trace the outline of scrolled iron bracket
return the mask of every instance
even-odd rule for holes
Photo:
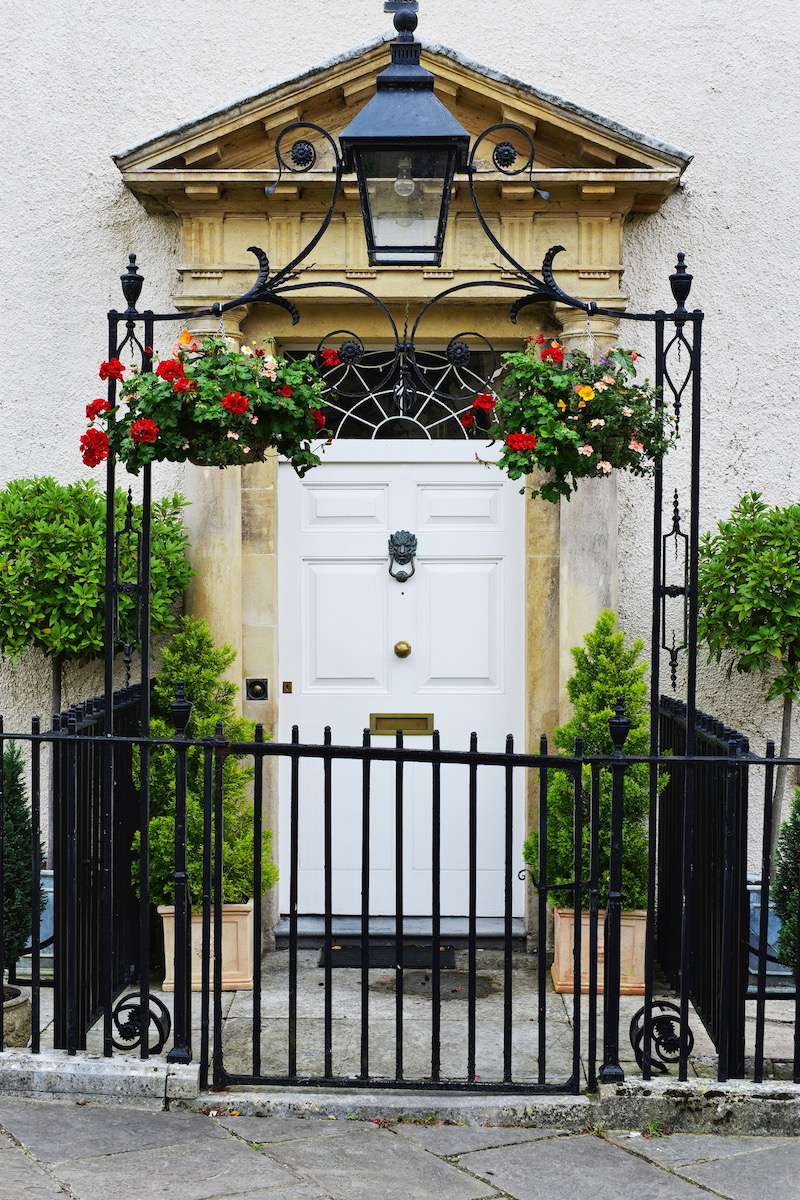
[[[144,1006],[141,994],[137,992],[132,992],[119,999],[112,1012],[112,1022],[117,1035],[112,1037],[112,1045],[118,1050],[133,1050],[143,1045],[146,1038],[148,1054],[157,1054],[161,1052],[169,1038],[171,1030],[171,1017],[169,1011],[160,999],[151,995],[148,999],[148,1008]],[[150,1026],[153,1026],[153,1036],[149,1036]]]
[[[669,1074],[669,1066],[679,1062],[682,1037],[681,1012],[679,1006],[671,1002],[658,1000],[651,1003],[651,1067],[653,1071],[662,1074]],[[644,1069],[644,1040],[646,1007],[642,1006],[633,1016],[630,1027],[630,1040],[639,1068]],[[694,1039],[692,1031],[687,1021],[684,1031],[688,1056],[694,1045]]]
[[[415,565],[414,561],[417,551],[417,538],[408,531],[400,530],[391,535],[388,542],[389,562],[389,575],[399,583],[406,583],[415,574]],[[393,571],[395,565],[402,567],[411,564],[410,572],[403,570]]]

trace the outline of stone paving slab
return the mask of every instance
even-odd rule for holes
[[[716,1159],[710,1162],[680,1168],[680,1175],[734,1200],[800,1200],[800,1144],[796,1142]]]
[[[376,1128],[373,1132],[355,1132],[347,1137],[287,1142],[270,1146],[270,1156],[322,1188],[333,1200],[388,1200],[430,1200],[434,1196],[439,1200],[478,1200],[498,1195],[495,1188],[469,1176],[389,1131]]]
[[[567,1136],[569,1131],[543,1128],[446,1125],[421,1125],[403,1122],[393,1126],[393,1131],[438,1156],[453,1156],[473,1151],[535,1140],[546,1137]]]
[[[13,1153],[1,1155],[0,1164],[0,1200],[52,1200],[56,1197],[66,1200],[66,1194],[57,1182],[35,1162],[21,1150],[15,1148]]]
[[[697,1189],[664,1170],[608,1144],[591,1133],[564,1138],[547,1139],[462,1155],[458,1161],[460,1166],[519,1200],[556,1200],[567,1196],[571,1200],[699,1200]]]
[[[356,1130],[374,1130],[374,1122],[358,1120],[338,1120],[334,1118],[321,1119],[297,1117],[245,1117],[222,1116],[217,1119],[220,1125],[250,1143],[267,1144],[309,1138],[324,1138],[338,1136]]]
[[[639,1133],[622,1132],[618,1133],[606,1132],[603,1139],[662,1166],[674,1167],[742,1155],[789,1143],[790,1139],[778,1138],[751,1137],[744,1135],[722,1137],[718,1135],[690,1134],[677,1134],[661,1137],[646,1137]]]
[[[0,1125],[12,1131],[15,1138],[43,1162],[112,1154],[133,1149],[186,1145],[198,1146],[209,1141],[226,1140],[225,1132],[202,1116],[179,1110],[167,1114],[120,1107],[69,1106],[43,1101],[0,1100]]]
[[[166,1196],[171,1200],[210,1200],[225,1197],[250,1197],[278,1185],[296,1185],[298,1176],[228,1135],[223,1139],[211,1139],[194,1146],[180,1145],[133,1150],[104,1157],[74,1158],[52,1163],[52,1171],[82,1200],[142,1200]]]
[[[8,1099],[0,1102],[0,1200],[145,1200],[162,1197],[172,1200],[433,1200],[559,1200],[702,1200],[711,1193],[726,1200],[800,1200],[800,1138],[676,1134],[658,1139],[613,1132],[595,1136],[540,1126],[392,1124],[300,1116],[208,1116],[183,1112],[151,1112],[103,1104],[71,1105]]]

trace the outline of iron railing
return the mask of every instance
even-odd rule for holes
[[[335,746],[329,730],[321,744],[266,742],[260,729],[252,742],[227,744],[222,730],[204,742],[146,738],[124,725],[125,701],[121,698],[111,737],[101,732],[103,717],[92,704],[72,712],[51,731],[17,736],[28,745],[34,820],[32,862],[40,836],[41,762],[52,756],[55,793],[55,1043],[74,1053],[87,1045],[87,1031],[96,1018],[101,1052],[135,1049],[144,1058],[167,1047],[173,1062],[199,1058],[203,1078],[220,1087],[245,1083],[571,1093],[625,1077],[634,1054],[644,1077],[670,1070],[688,1078],[693,1033],[704,1027],[718,1053],[718,1078],[742,1076],[752,1055],[754,1079],[763,1078],[765,1031],[772,995],[768,990],[766,929],[757,944],[754,1045],[744,1043],[748,943],[745,847],[749,796],[762,788],[768,831],[775,760],[771,745],[763,758],[753,756],[740,736],[703,717],[696,732],[705,753],[687,755],[681,742],[684,714],[671,701],[661,706],[661,757],[629,757],[624,754],[624,720],[613,757],[563,756],[517,753],[510,738],[502,751],[442,749],[436,736],[425,748],[366,736],[360,746]],[[227,753],[240,755],[254,763],[254,845],[273,813],[269,806],[276,791],[284,797],[285,951],[261,953],[266,930],[257,904],[250,948],[254,984],[226,1018],[221,974],[224,797],[222,764]],[[632,1022],[632,1052],[625,1047],[620,999],[620,873],[625,860],[620,799],[626,770],[642,762],[666,778],[653,835],[658,864],[656,903],[647,917],[656,952],[645,981],[644,1006]],[[145,873],[138,902],[131,888],[131,843],[142,822],[134,768],[156,744],[174,755],[176,808],[174,996],[152,994],[149,971],[150,898]],[[575,789],[574,880],[563,888],[590,917],[585,933],[576,922],[570,1028],[556,1027],[546,947],[548,789],[565,772]],[[540,902],[532,956],[520,954],[521,805],[531,794],[538,805],[540,841],[534,888]],[[190,898],[185,861],[186,752],[197,746],[203,761],[203,895]],[[357,865],[360,901],[349,922],[356,967],[339,971],[333,952],[346,942],[334,876],[344,837]],[[319,827],[316,864],[322,895],[315,950],[304,936],[304,913],[310,909],[300,876],[309,821]],[[501,848],[493,937],[486,941],[483,847],[491,824]],[[601,835],[611,842],[610,891],[604,922],[605,960],[600,966],[598,846]],[[416,808],[414,854],[426,862],[425,904],[411,909],[409,827]],[[189,964],[191,902],[201,914],[200,994],[193,997]],[[446,897],[449,846],[463,841],[463,903]],[[36,910],[32,963],[33,1052],[42,1049]],[[614,787],[609,829],[600,828],[599,779],[610,771]],[[382,856],[392,882],[391,905],[375,904],[377,859]],[[111,762],[114,807],[104,811],[98,779]],[[771,863],[766,835],[761,873],[762,914],[767,908]],[[388,850],[376,835],[377,812],[389,810],[392,832]],[[791,1075],[800,1083],[800,1055],[793,1042],[784,1052]],[[391,965],[371,967],[370,952],[379,939]],[[425,977],[424,1000],[409,995],[414,974]],[[254,894],[261,893],[260,857],[254,854]],[[356,803],[342,830],[344,792]],[[576,803],[588,768],[588,803]],[[439,949],[452,944],[455,957],[446,962]],[[588,973],[588,993],[581,992],[581,969]],[[174,705],[179,728],[187,708]],[[420,943],[430,957],[419,969]],[[455,909],[464,919],[453,937]]]
[[[696,761],[693,787],[687,793],[685,765],[671,771],[659,804],[658,837],[658,893],[656,939],[658,961],[673,989],[691,1002],[719,1051],[722,1076],[741,1077],[745,1067],[745,1005],[748,977],[748,943],[747,840],[749,773],[741,768],[743,759],[749,758],[749,739],[707,714],[698,711],[695,726]],[[662,695],[659,716],[659,743],[662,753],[682,758],[686,753],[687,707],[681,702]],[[691,810],[687,805],[687,795],[694,796]],[[681,990],[681,979],[687,979],[687,986]]]

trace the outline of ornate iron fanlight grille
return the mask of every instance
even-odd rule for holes
[[[325,396],[327,429],[334,438],[367,440],[377,438],[420,440],[465,440],[475,428],[487,429],[491,423],[491,414],[471,407],[475,396],[489,388],[498,371],[499,356],[493,348],[473,349],[465,340],[453,339],[444,350],[414,350],[412,354],[402,344],[395,350],[370,349],[348,331],[340,330],[334,336],[346,339],[335,346],[341,360],[338,365],[323,369],[328,388]],[[286,357],[302,358],[302,350],[286,350]],[[332,346],[336,343],[329,336],[325,345]]]

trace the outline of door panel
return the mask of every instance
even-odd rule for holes
[[[383,561],[356,561],[304,560],[301,565],[303,584],[301,591],[302,624],[306,632],[302,652],[305,663],[303,691],[387,691],[387,611]]]
[[[360,744],[371,713],[432,713],[444,749],[466,750],[473,730],[481,750],[503,751],[508,732],[520,739],[523,723],[523,502],[516,485],[491,477],[463,451],[461,463],[444,442],[441,462],[432,461],[430,445],[409,442],[402,447],[406,457],[420,450],[421,462],[398,461],[397,443],[371,443],[371,461],[325,463],[303,481],[285,464],[279,470],[280,679],[292,682],[292,694],[281,695],[279,738],[287,741],[297,723],[301,741],[320,743],[329,724],[334,744]],[[354,761],[333,763],[333,907],[340,914],[357,914],[361,909],[362,767]],[[431,914],[433,832],[430,764],[406,763],[403,773],[404,912],[408,915]],[[459,764],[442,766],[440,835],[442,915],[462,916],[468,912],[468,767]],[[505,801],[503,770],[481,767],[478,772],[476,865],[479,916],[497,916],[503,912],[503,820],[497,818]],[[395,912],[395,768],[393,763],[372,764],[370,794],[370,910],[375,915]],[[300,764],[299,912],[324,912],[323,773],[320,762],[304,761]],[[406,528],[419,538],[415,574],[402,584],[389,576],[388,534]],[[288,764],[281,773],[281,899],[284,912],[288,902],[288,805]],[[514,846],[522,848],[522,794],[515,796]],[[514,869],[514,911],[521,916],[524,891]],[[411,655],[400,659],[392,650],[399,640],[411,643]],[[408,735],[408,746],[430,746],[430,737]],[[391,745],[389,735],[373,735],[373,745]],[[334,444],[340,459],[346,443]]]

